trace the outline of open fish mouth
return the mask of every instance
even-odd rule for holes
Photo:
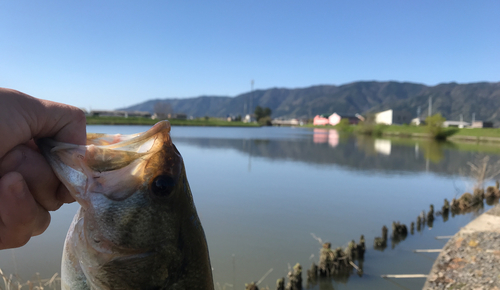
[[[37,143],[42,153],[50,163],[55,173],[68,189],[73,197],[81,204],[84,209],[89,207],[89,203],[91,199],[91,194],[101,194],[112,200],[117,201],[127,199],[151,178],[151,172],[160,164],[148,164],[155,163],[152,157],[166,146],[174,148],[169,133],[171,124],[167,121],[161,121],[146,132],[130,135],[87,134],[87,145],[77,145],[59,142],[49,139],[40,139]]]

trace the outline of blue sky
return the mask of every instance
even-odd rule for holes
[[[402,1],[365,0],[335,1],[255,0],[193,1],[49,1],[0,0],[0,86],[13,88],[37,97],[71,104],[88,109],[112,109],[139,103],[148,99],[218,95],[234,96],[250,90],[250,81],[255,80],[255,89],[278,87],[296,88],[320,84],[339,85],[360,80],[388,80],[416,82],[431,85],[446,82],[500,81],[500,1]]]

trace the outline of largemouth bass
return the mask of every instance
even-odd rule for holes
[[[214,289],[207,245],[202,227],[194,205],[182,158],[170,138],[170,123],[162,120],[146,132],[132,135],[118,135],[88,134],[86,147],[45,139],[39,140],[38,145],[56,174],[81,206],[74,218],[66,237],[62,261],[62,289],[80,290],[87,289],[157,289],[179,290],[184,289]]]

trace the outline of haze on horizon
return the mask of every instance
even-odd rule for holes
[[[202,95],[234,96],[249,91],[251,79],[255,80],[255,89],[278,87],[293,88],[324,84],[338,85],[363,80],[415,82],[430,85],[446,82],[466,83],[483,81],[498,82],[500,74],[500,17],[500,2],[491,0],[476,2],[462,0],[452,1],[378,1],[358,0],[345,3],[338,1],[236,1],[152,1],[146,4],[136,1],[23,1],[0,1],[0,86],[16,89],[37,97],[70,104],[87,109],[113,109],[139,103],[150,99],[195,97]]]

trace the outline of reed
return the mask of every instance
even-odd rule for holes
[[[0,290],[21,290],[25,289],[34,290],[56,290],[61,289],[61,280],[57,272],[51,278],[47,279],[41,279],[38,272],[36,274],[37,278],[33,281],[29,280],[22,282],[17,275],[9,274],[10,275],[5,274],[0,268],[0,276],[3,281],[3,285],[4,286],[0,285]]]

